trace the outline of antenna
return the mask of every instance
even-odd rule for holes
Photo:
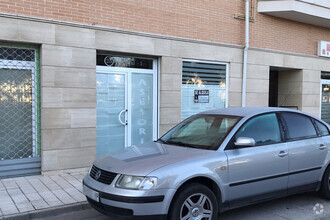
[[[281,103],[280,107],[283,107],[283,105],[287,99],[290,94],[291,94],[292,90],[292,88],[287,95],[286,93],[286,95],[283,102]]]

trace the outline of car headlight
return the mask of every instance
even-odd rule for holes
[[[147,177],[139,176],[125,175],[121,175],[116,183],[116,187],[121,188],[138,190],[139,189],[144,190],[153,189],[156,187],[158,178],[154,177]]]

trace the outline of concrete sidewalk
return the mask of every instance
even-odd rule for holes
[[[47,214],[47,212],[58,212],[66,210],[79,209],[85,209],[89,207],[86,201],[86,197],[82,193],[82,180],[86,173],[87,172],[82,172],[78,173],[69,173],[44,176],[40,175],[3,179],[0,180],[0,219],[14,218],[15,219],[22,219],[41,218]]]

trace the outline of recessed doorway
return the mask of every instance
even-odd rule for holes
[[[269,75],[269,107],[278,107],[278,71],[274,70],[270,70]]]

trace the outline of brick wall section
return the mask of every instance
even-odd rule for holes
[[[243,45],[244,43],[244,21],[233,18],[234,13],[244,13],[244,0],[192,0],[123,0],[119,1],[115,0],[97,0],[93,1],[87,0],[0,0],[0,12],[74,22],[99,25],[128,30],[167,35],[195,39]],[[300,53],[317,55],[317,42],[320,40],[330,41],[330,29],[315,26],[273,17],[256,13],[256,21],[251,24],[251,46],[256,47],[295,52]]]

